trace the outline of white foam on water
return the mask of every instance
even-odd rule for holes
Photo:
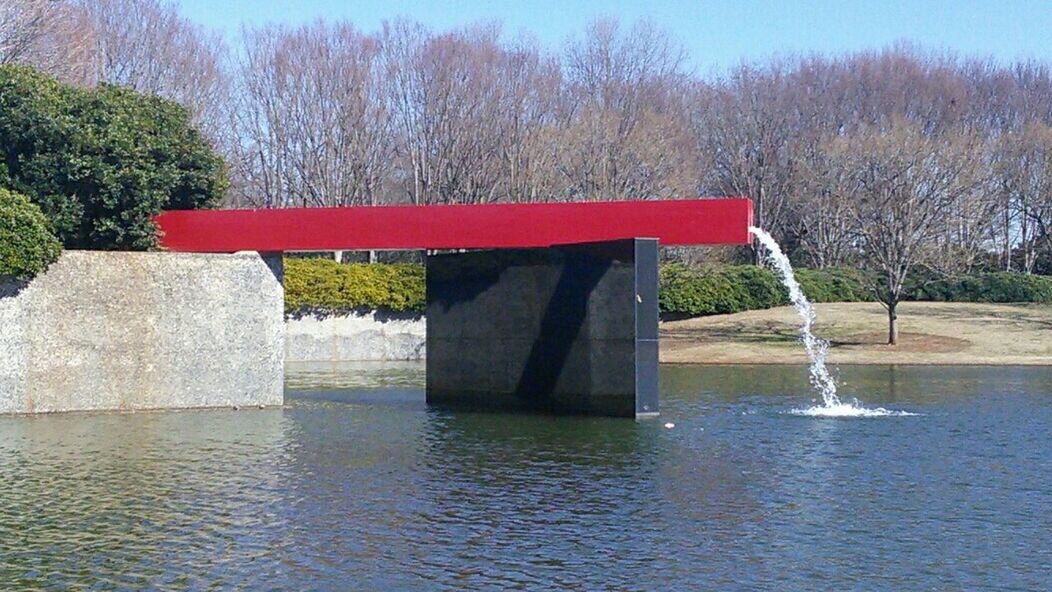
[[[842,403],[837,393],[837,386],[826,365],[829,344],[826,340],[815,337],[812,330],[816,320],[815,310],[796,280],[790,261],[773,237],[761,228],[749,227],[749,232],[757,238],[767,251],[766,261],[770,263],[789,292],[789,297],[801,320],[800,337],[810,361],[810,381],[813,387],[822,396],[822,405],[804,409],[794,409],[789,413],[814,417],[872,417],[914,415],[907,412],[887,410],[882,408],[868,409],[856,403]]]
[[[919,414],[898,410],[891,410],[880,407],[874,408],[867,408],[854,403],[841,403],[833,406],[815,406],[808,408],[792,409],[784,413],[792,415],[825,418],[862,418],[902,416],[918,416]]]

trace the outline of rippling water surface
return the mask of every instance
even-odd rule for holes
[[[286,409],[0,418],[0,589],[155,589],[432,590],[436,589],[801,590],[1052,590],[1052,368],[854,368],[842,372],[842,395],[917,415],[847,419],[800,417],[786,412],[810,403],[805,367],[665,367],[662,374],[663,418],[651,422],[429,411],[423,403],[421,366],[310,368],[290,373]]]

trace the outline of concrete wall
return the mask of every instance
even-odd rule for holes
[[[658,412],[657,385],[657,243],[653,240],[637,239],[539,249],[492,250],[429,256],[427,262],[427,396],[429,403],[465,408],[526,409],[550,412],[621,416],[649,415]]]
[[[426,321],[422,315],[394,314],[375,312],[362,312],[320,316],[310,314],[286,319],[286,351],[285,358],[287,362],[394,361],[413,361],[425,358]]]
[[[121,410],[281,404],[283,400],[283,292],[279,279],[280,261],[266,261],[258,254],[221,255],[68,251],[44,274],[22,288],[8,281],[0,290],[0,413],[102,410]]]

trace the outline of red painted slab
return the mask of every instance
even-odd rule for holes
[[[663,245],[747,244],[750,240],[747,228],[752,222],[752,203],[750,199],[714,199],[523,204],[409,206],[171,211],[163,213],[156,219],[162,232],[161,245],[169,250],[190,252],[370,250],[538,247],[564,244],[631,238],[658,238]]]

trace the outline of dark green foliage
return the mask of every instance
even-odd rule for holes
[[[915,300],[956,302],[983,302],[998,303],[1019,302],[1052,303],[1052,277],[1005,272],[981,274],[954,279],[946,279],[914,284],[913,293]]]
[[[788,294],[774,273],[765,268],[751,265],[745,265],[727,268],[724,272],[731,283],[737,286],[741,294],[739,300],[746,309],[759,309],[782,305],[788,302]]]
[[[287,313],[308,312],[332,313],[359,310],[379,310],[397,312],[424,312],[425,303],[424,266],[413,264],[341,264],[329,259],[310,259],[286,258],[284,271],[285,305]]]
[[[1052,249],[1046,248],[1038,250],[1035,264],[1033,268],[1033,273],[1044,275],[1052,275]]]
[[[794,273],[806,296],[813,302],[851,302],[868,301],[873,299],[873,292],[869,289],[864,272],[856,269],[846,268],[832,268],[823,270],[809,269],[797,269]]]
[[[731,313],[740,311],[778,306],[788,302],[786,292],[772,271],[760,267],[744,265],[702,270],[675,263],[663,265],[660,271],[659,304],[661,312],[693,316]]]
[[[0,277],[12,277],[26,281],[44,270],[61,254],[61,244],[51,232],[47,220],[37,206],[29,201],[25,196],[0,188]]]
[[[191,124],[187,110],[172,102],[107,85],[88,90],[65,86],[40,73],[24,67],[2,66],[0,70],[0,185],[25,194],[45,212],[60,240],[68,247],[102,249],[148,249],[156,246],[156,229],[151,218],[163,209],[187,209],[215,206],[227,187],[224,163]]]
[[[771,270],[754,266],[730,266],[708,270],[689,268],[679,263],[662,266],[659,296],[661,311],[666,314],[693,316],[720,314],[767,308],[788,304],[787,293]],[[907,288],[907,300],[926,300],[960,302],[1021,302],[1052,303],[1052,277],[1001,272],[975,275],[953,280],[934,280],[917,276],[909,281]],[[807,297],[814,302],[856,302],[873,300],[873,295],[863,271],[844,268],[820,270],[796,269],[795,275]]]

